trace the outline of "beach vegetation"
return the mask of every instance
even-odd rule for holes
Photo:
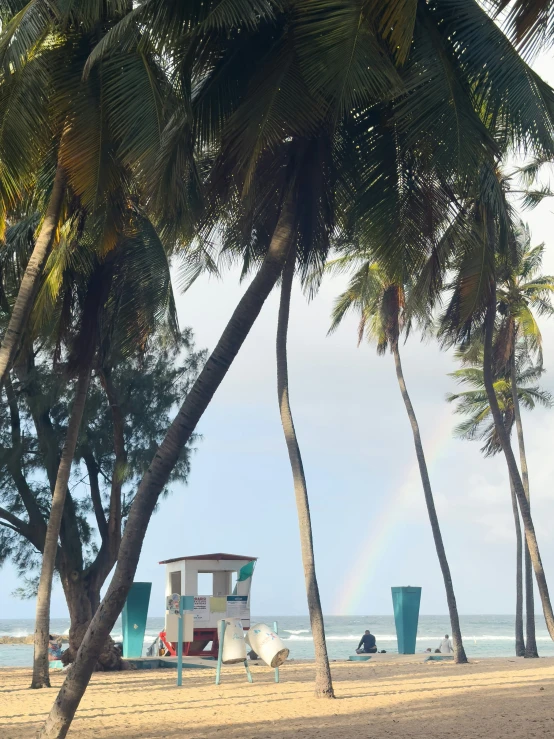
[[[158,0],[83,2],[9,0],[2,8],[0,43],[0,206],[3,222],[12,225],[31,213],[40,213],[33,248],[12,304],[0,352],[0,381],[5,380],[21,348],[32,337],[32,309],[55,281],[64,225],[74,220],[92,234],[93,269],[85,274],[80,302],[71,300],[83,275],[81,268],[57,269],[67,282],[55,295],[74,305],[72,337],[63,345],[70,358],[88,315],[103,316],[107,303],[101,298],[113,259],[117,261],[129,236],[129,224],[142,217],[139,233],[150,227],[164,255],[178,254],[187,286],[203,272],[220,275],[226,265],[237,261],[250,281],[210,356],[179,400],[181,404],[137,483],[109,586],[80,641],[78,654],[40,734],[43,739],[64,738],[133,582],[149,521],[200,421],[270,295],[282,276],[277,352],[279,404],[293,473],[310,614],[316,649],[316,696],[333,697],[314,562],[306,483],[290,408],[286,343],[293,275],[314,295],[331,247],[358,245],[372,245],[371,260],[385,276],[372,316],[383,323],[383,341],[395,356],[398,379],[412,427],[425,494],[443,574],[448,572],[416,421],[400,364],[399,337],[414,315],[431,317],[440,299],[448,302],[441,335],[446,343],[460,344],[480,330],[483,334],[483,379],[497,434],[508,464],[550,633],[554,639],[554,618],[525,491],[494,391],[493,338],[497,317],[498,259],[507,261],[515,231],[499,170],[505,157],[517,150],[539,162],[554,158],[554,92],[526,63],[487,9],[474,0],[409,2],[393,0]],[[79,448],[78,415],[86,413],[86,403],[76,403],[63,466],[56,460],[54,489],[62,522],[68,485],[62,483]],[[83,389],[96,365],[74,364]],[[69,252],[78,263],[87,252],[80,233]],[[103,357],[103,344],[96,340],[88,356]],[[452,617],[455,612],[452,587],[444,575]],[[87,285],[101,270],[100,289],[88,291]],[[464,662],[461,635],[456,637],[459,661]],[[49,543],[58,541],[53,516]],[[54,307],[42,302],[47,322]],[[87,295],[97,312],[86,313]]]
[[[497,313],[495,333],[493,339],[494,391],[508,436],[515,424],[517,436],[521,476],[527,500],[530,501],[529,474],[521,414],[521,406],[530,411],[538,404],[551,408],[552,400],[550,394],[529,383],[536,382],[544,372],[542,361],[542,337],[537,318],[552,315],[553,276],[540,274],[545,245],[531,247],[530,230],[521,222],[516,222],[513,232],[512,248],[508,260],[499,260],[497,291]],[[468,385],[473,389],[449,395],[446,400],[458,402],[456,412],[469,415],[468,419],[457,428],[456,433],[462,438],[484,440],[482,451],[488,457],[503,451],[485,392],[483,370],[483,344],[478,340],[459,351],[458,357],[466,366],[451,375],[461,383]],[[517,555],[516,562],[516,653],[529,657],[538,657],[535,632],[533,574],[528,544],[524,542],[525,560],[525,592],[526,632],[524,641],[522,623],[521,538],[520,520],[512,480],[511,490],[515,523]]]
[[[462,637],[452,577],[448,562],[435,504],[419,426],[413,405],[407,389],[400,354],[400,342],[403,335],[407,338],[412,322],[406,311],[408,285],[400,284],[387,276],[386,272],[374,260],[371,251],[364,252],[359,249],[346,249],[335,259],[327,262],[326,272],[338,274],[345,273],[352,274],[345,290],[337,298],[334,305],[330,332],[335,331],[349,312],[354,312],[359,316],[358,333],[358,344],[365,340],[376,345],[377,353],[382,356],[389,350],[393,357],[399,387],[411,428],[426,505],[437,555],[444,583],[452,633],[455,659],[458,664],[467,662]]]

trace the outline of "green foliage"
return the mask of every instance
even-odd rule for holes
[[[353,274],[345,291],[336,299],[332,314],[332,322],[329,332],[336,330],[347,313],[353,310],[359,314],[358,339],[359,344],[365,336],[368,342],[376,342],[378,354],[384,354],[388,348],[392,350],[397,343],[401,333],[410,329],[406,322],[405,307],[405,291],[403,286],[389,279],[383,269],[368,255],[364,255],[357,250],[346,249],[342,256],[327,263],[326,271],[337,274],[354,269]]]
[[[538,403],[549,408],[554,404],[551,395],[534,384],[543,375],[542,358],[542,335],[536,318],[553,314],[552,298],[554,290],[554,277],[540,274],[545,245],[531,247],[530,229],[519,220],[513,223],[509,252],[496,258],[496,300],[498,317],[493,341],[494,389],[506,429],[511,432],[514,421],[514,408],[512,390],[512,362],[516,362],[517,394],[520,404],[531,411]],[[457,402],[456,413],[468,416],[467,420],[458,426],[455,433],[463,439],[477,439],[484,442],[482,450],[486,457],[501,452],[501,446],[491,413],[483,379],[483,352],[481,343],[476,341],[459,350],[457,356],[465,367],[451,374],[459,383],[469,386],[471,390],[446,396],[449,402]]]
[[[0,38],[0,220],[4,220],[15,212],[19,220],[23,203],[28,214],[33,209],[43,213],[57,164],[64,169],[67,190],[64,219],[77,215],[88,217],[89,236],[94,237],[92,246],[103,256],[111,249],[126,226],[125,214],[151,181],[155,155],[160,147],[161,133],[174,107],[174,97],[166,75],[150,48],[127,52],[120,50],[96,65],[88,76],[83,76],[84,67],[93,48],[107,31],[125,15],[129,4],[123,0],[107,3],[85,0],[78,2],[33,0],[4,22]]]
[[[461,385],[470,389],[448,394],[446,398],[448,402],[456,403],[455,413],[468,418],[455,428],[454,434],[461,439],[483,441],[481,452],[487,457],[500,453],[502,449],[492,416],[484,384],[482,346],[476,345],[467,350],[458,350],[457,357],[465,366],[449,375]],[[532,410],[538,405],[548,408],[554,407],[554,399],[549,392],[541,389],[536,383],[544,372],[543,366],[530,362],[527,345],[523,341],[517,348],[516,362],[517,396],[520,404],[524,409]],[[514,424],[514,411],[512,385],[509,374],[495,379],[494,390],[497,398],[505,427],[510,434]]]
[[[39,566],[42,536],[41,526],[47,522],[51,494],[47,471],[46,432],[57,456],[65,437],[72,398],[72,388],[52,366],[50,353],[39,349],[29,366],[19,368],[13,380],[14,403],[0,405],[0,564],[11,558],[23,578]],[[187,328],[176,343],[171,337],[158,336],[142,353],[119,358],[111,376],[123,418],[126,459],[121,497],[123,525],[135,491],[170,423],[177,404],[187,392],[205,360],[205,352],[195,351],[191,331]],[[91,384],[77,448],[60,541],[60,555],[76,543],[81,551],[71,555],[85,572],[93,567],[101,542],[91,494],[91,481],[85,459],[93,461],[104,515],[107,519],[115,465],[114,436],[112,413],[100,376],[97,372]],[[175,484],[187,482],[194,445],[199,440],[196,435],[183,450],[168,482],[165,495]],[[3,513],[16,517],[17,525],[12,525]],[[32,577],[23,590],[33,590]]]
[[[554,35],[554,8],[552,0],[490,0],[490,5],[499,13],[504,13],[504,25],[508,33],[521,48],[532,53],[538,52],[546,46],[551,45]]]

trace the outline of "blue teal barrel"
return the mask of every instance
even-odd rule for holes
[[[398,652],[401,654],[415,654],[416,643],[421,595],[421,587],[413,587],[406,586],[402,587],[391,587],[394,613],[398,644]]]
[[[128,594],[122,613],[123,651],[123,657],[140,658],[142,653],[151,588],[151,582],[134,582]]]

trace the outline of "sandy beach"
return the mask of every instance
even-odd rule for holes
[[[425,663],[395,659],[364,663],[333,663],[337,701],[316,700],[313,696],[313,663],[288,663],[281,671],[282,683],[274,684],[272,670],[253,666],[254,684],[250,685],[239,668],[225,668],[222,685],[214,686],[214,670],[185,670],[182,689],[175,686],[175,670],[129,671],[115,674],[95,673],[69,734],[84,739],[196,739],[217,737],[249,739],[302,737],[308,739],[376,737],[453,737],[498,739],[506,737],[551,737],[554,732],[554,659],[485,659],[461,667],[450,663]],[[29,691],[30,669],[4,669],[0,671],[0,736],[4,739],[33,738],[56,694],[55,690]],[[55,674],[52,681],[57,688],[62,682],[62,674]]]

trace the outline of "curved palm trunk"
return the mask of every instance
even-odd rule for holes
[[[525,644],[523,630],[523,583],[522,554],[523,546],[518,506],[514,488],[510,478],[510,488],[516,535],[516,607],[515,630],[515,650],[516,656],[525,656]]]
[[[547,628],[550,636],[554,641],[554,615],[549,595],[548,587],[528,502],[507,432],[505,428],[495,392],[492,368],[492,347],[496,310],[496,285],[493,284],[485,318],[485,333],[483,367],[483,375],[485,387],[495,426],[496,431],[504,453],[518,503],[523,523],[526,540],[538,587]]]
[[[53,495],[43,551],[41,572],[37,596],[34,642],[34,654],[33,675],[31,688],[50,687],[48,657],[51,591],[58,545],[58,540],[69,479],[90,380],[91,369],[89,367],[80,372],[77,382],[76,393],[68,426],[67,434],[61,456]]]
[[[284,269],[279,310],[276,347],[277,363],[277,381],[280,415],[292,472],[299,525],[301,548],[309,613],[315,653],[316,673],[315,691],[316,697],[334,698],[334,694],[326,645],[324,622],[316,574],[311,521],[307,487],[302,460],[291,411],[289,395],[287,352],[287,339],[291,294],[295,263],[295,254],[291,253]]]
[[[188,394],[141,482],[130,510],[115,571],[105,596],[94,616],[80,647],[75,661],[63,684],[44,726],[39,734],[40,739],[61,739],[65,737],[86,688],[99,655],[122,609],[135,574],[146,530],[155,505],[184,446],[187,442],[241,347],[281,272],[289,251],[294,227],[294,215],[292,207],[287,203],[283,208],[267,254],[262,266],[240,301],[215,348]]]
[[[417,458],[429,517],[437,554],[443,577],[446,593],[450,619],[455,657],[455,663],[466,663],[467,659],[463,644],[456,601],[448,562],[445,551],[433,497],[417,419],[405,384],[397,341],[392,343],[392,352],[394,357],[397,377],[401,392],[412,429]]]
[[[53,244],[62,206],[65,187],[65,178],[62,168],[58,166],[55,177],[48,207],[37,239],[31,256],[27,265],[0,349],[0,388],[3,384],[6,376],[11,368],[21,343],[22,336],[31,313],[42,273]]]
[[[539,658],[536,642],[534,607],[534,591],[532,566],[529,548],[526,542],[525,547],[525,594],[526,616],[526,637],[525,658]],[[514,345],[512,349],[511,366],[511,376],[512,394],[520,460],[521,476],[526,497],[530,508],[530,492],[527,461],[525,447],[519,400],[517,392],[517,376],[515,358],[515,334],[514,336]]]

